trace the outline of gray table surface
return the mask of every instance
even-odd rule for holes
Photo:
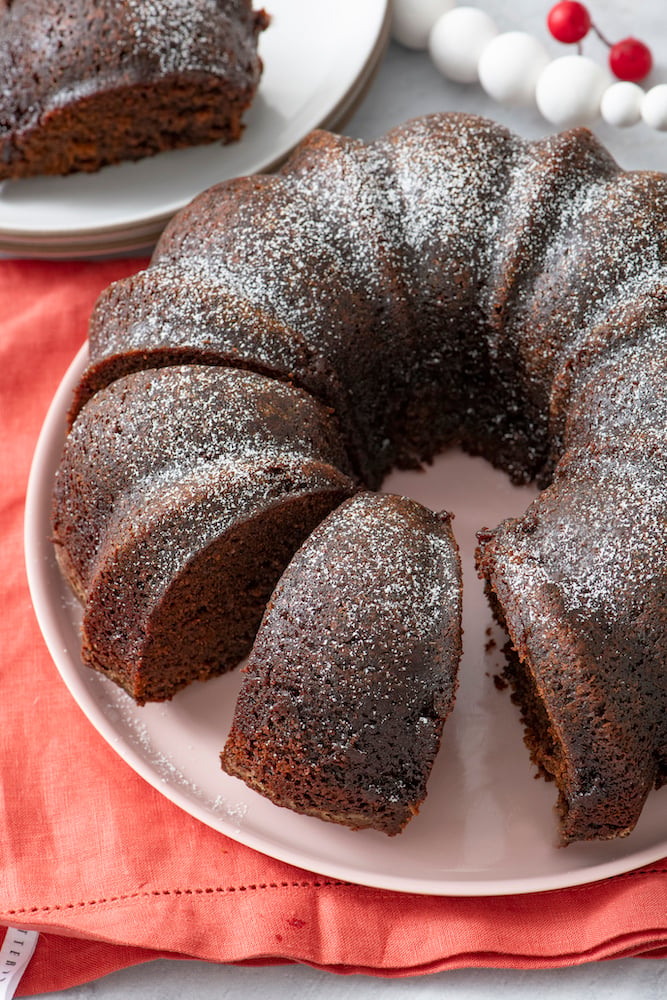
[[[242,996],[247,1000],[269,997],[282,1000],[318,998],[322,1000],[427,1000],[434,999],[479,1000],[483,998],[549,998],[583,996],[596,1000],[622,1000],[639,997],[648,1000],[667,997],[667,963],[659,960],[625,959],[561,969],[533,970],[464,969],[426,976],[392,979],[363,976],[340,976],[301,966],[238,967],[194,961],[154,961],[109,975],[97,981],[56,994],[64,1000],[119,1000],[130,996],[138,1000],[170,1000],[189,996],[205,1000]],[[492,103],[478,87],[450,85],[433,69],[427,54],[411,52],[392,42],[368,94],[344,129],[347,134],[369,139],[412,116],[443,110],[464,110],[495,117],[528,137],[547,133],[550,127],[533,111],[508,111]],[[590,5],[596,12],[604,10],[604,25],[615,39],[632,33],[651,41],[656,60],[655,82],[667,82],[667,31],[663,43],[660,30],[664,22],[664,0],[635,4],[628,0]],[[596,130],[624,167],[658,167],[667,161],[667,134],[659,135],[640,125],[631,130],[614,130],[602,126]],[[478,5],[495,15],[503,30],[518,28],[532,31],[548,42],[542,24],[550,4],[529,0],[516,0],[510,5],[491,0],[480,0]],[[552,44],[554,56],[562,53]]]

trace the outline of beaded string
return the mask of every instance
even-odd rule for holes
[[[547,16],[547,31],[560,43],[577,46],[577,52],[553,59],[539,38],[522,31],[500,32],[492,18],[480,8],[454,5],[454,0],[394,0],[393,34],[397,41],[411,48],[428,50],[434,65],[447,78],[460,83],[479,83],[489,96],[505,106],[536,106],[546,120],[559,127],[593,123],[600,118],[615,127],[627,127],[641,122],[658,131],[667,131],[667,84],[658,84],[645,91],[639,84],[649,75],[653,66],[652,52],[645,43],[631,36],[611,43],[593,21],[586,6],[573,0],[563,0],[552,7]],[[591,31],[609,48],[608,65],[602,66],[583,54],[582,42]]]

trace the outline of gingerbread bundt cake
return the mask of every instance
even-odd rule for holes
[[[667,770],[666,578],[667,504],[667,391],[660,376],[666,357],[665,293],[667,177],[653,172],[623,172],[587,130],[574,130],[536,142],[524,141],[493,122],[454,113],[413,120],[369,144],[315,132],[276,175],[235,180],[206,191],[168,225],[147,271],[113,285],[99,300],[91,324],[90,359],[71,416],[106,385],[135,371],[188,363],[256,370],[273,381],[292,383],[334,412],[354,472],[373,489],[392,465],[425,462],[441,447],[457,444],[490,460],[517,481],[537,480],[546,491],[524,517],[481,534],[479,564],[497,615],[504,622],[516,653],[512,674],[535,759],[558,783],[564,841],[612,837],[632,830],[649,789],[664,782]]]
[[[254,98],[262,67],[257,51],[257,36],[269,23],[264,12],[253,12],[247,0],[95,0],[13,0],[0,6],[0,180],[43,174],[65,174],[77,171],[94,171],[107,164],[137,159],[166,150],[215,141],[233,142],[242,136],[242,115]]]
[[[461,569],[448,515],[438,515],[406,497],[361,492],[334,510],[303,544],[290,563],[270,601],[246,667],[232,727],[221,757],[223,768],[280,805],[357,829],[371,827],[391,835],[399,833],[419,808],[440,742],[443,724],[453,704],[461,646]]]

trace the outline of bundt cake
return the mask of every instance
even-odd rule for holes
[[[56,479],[53,529],[60,566],[85,606],[82,631],[84,660],[123,686],[140,703],[169,698],[182,686],[233,667],[248,653],[267,601],[292,552],[323,517],[356,489],[346,472],[347,460],[330,415],[302,391],[246,371],[198,366],[176,366],[153,372],[137,372],[116,381],[89,401],[70,433]]]
[[[418,810],[440,743],[443,725],[453,703],[461,645],[461,570],[448,515],[438,515],[406,497],[360,492],[333,511],[303,544],[285,571],[271,599],[246,667],[231,729],[221,758],[223,769],[282,806],[357,829],[370,827],[391,835],[399,833]]]
[[[417,465],[450,444],[484,456],[519,482],[534,479],[546,490],[524,517],[480,534],[479,569],[488,582],[489,596],[515,651],[511,673],[535,760],[558,782],[563,840],[607,838],[632,830],[649,789],[665,780],[667,765],[666,587],[667,497],[667,391],[661,376],[666,356],[665,290],[667,177],[653,172],[623,172],[587,130],[578,129],[529,143],[489,120],[443,113],[408,122],[369,144],[316,131],[277,174],[233,180],[205,192],[169,224],[146,270],[103,292],[90,323],[90,361],[72,407],[73,428],[106,389],[144,368],[150,384],[162,369],[185,363],[251,371],[309,394],[335,418],[353,475],[374,490],[392,464]],[[132,404],[116,388],[117,418],[122,424]],[[167,553],[151,540],[150,557],[160,566]],[[110,515],[109,528],[120,541],[120,516]],[[100,434],[105,422],[92,419],[90,437]],[[110,559],[104,585],[115,592]],[[95,538],[101,525],[95,514],[88,529]],[[300,430],[295,418],[283,444]],[[97,663],[104,656],[101,640],[94,650]],[[69,540],[57,531],[61,549],[68,550]]]
[[[227,142],[241,138],[243,114],[254,98],[262,67],[257,51],[257,36],[269,24],[265,12],[253,12],[249,0],[77,0],[13,0],[0,4],[0,180],[43,174],[66,174],[76,171],[95,171],[106,164],[138,159],[161,151],[219,140]]]

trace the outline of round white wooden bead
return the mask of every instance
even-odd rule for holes
[[[534,103],[537,80],[550,61],[548,52],[538,39],[525,32],[514,31],[501,34],[488,43],[481,54],[478,69],[480,83],[487,94],[502,104],[510,106],[527,106]]]
[[[641,115],[645,123],[654,129],[661,131],[667,130],[667,84],[660,84],[653,87],[647,91],[643,99],[641,107]]]
[[[560,127],[569,127],[575,125],[590,124],[599,117],[602,96],[612,81],[610,74],[601,66],[589,58],[577,55],[559,57],[549,64],[539,78],[536,91],[536,102],[541,114],[551,123]]]
[[[608,87],[603,93],[600,106],[600,112],[603,120],[608,124],[618,127],[628,127],[636,124],[641,118],[641,107],[645,92],[635,83],[627,81],[619,81]]]
[[[408,48],[423,50],[427,50],[429,34],[437,19],[444,13],[451,10],[454,6],[455,0],[394,0],[392,22],[392,37]]]
[[[473,7],[457,7],[442,15],[435,23],[429,36],[429,50],[433,63],[442,74],[451,80],[462,83],[472,83],[478,80],[478,65],[482,52],[498,33],[498,29],[490,16],[483,11]]]

